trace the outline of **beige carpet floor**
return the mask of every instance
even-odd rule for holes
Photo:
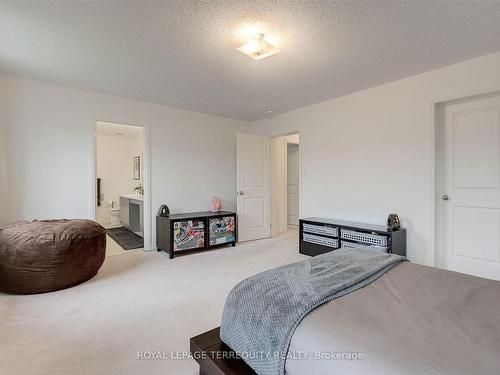
[[[95,278],[74,288],[46,294],[26,296],[15,296],[0,294],[0,374],[12,375],[23,374],[73,375],[138,374],[179,374],[198,375],[198,365],[191,359],[171,359],[171,351],[189,351],[189,338],[219,325],[224,301],[231,288],[242,279],[266,269],[304,259],[297,251],[297,231],[290,231],[279,237],[241,244],[234,248],[229,247],[197,254],[180,256],[171,261],[165,253],[134,251],[113,252],[114,256],[108,256],[103,266]],[[149,360],[138,359],[138,353],[147,351],[163,352],[163,359]]]

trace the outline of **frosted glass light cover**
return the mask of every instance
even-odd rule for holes
[[[250,57],[253,59],[258,60],[275,54],[279,52],[279,50],[265,40],[263,34],[259,34],[254,36],[252,40],[240,47],[237,50]]]

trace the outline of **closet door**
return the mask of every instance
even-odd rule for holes
[[[238,236],[238,241],[246,241],[269,237],[270,235],[270,138],[266,136],[260,136],[248,134],[237,134],[237,192]]]
[[[495,96],[447,104],[441,111],[439,142],[440,158],[440,175],[439,200],[440,226],[439,230],[440,244],[438,251],[438,265],[444,268],[479,276],[500,280],[500,96]]]

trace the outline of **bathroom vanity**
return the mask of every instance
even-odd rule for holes
[[[144,227],[144,214],[143,195],[135,194],[131,194],[127,195],[120,195],[120,220],[123,226],[133,232],[143,237]]]

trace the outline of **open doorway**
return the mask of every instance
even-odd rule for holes
[[[107,251],[108,255],[114,255],[122,253],[126,250],[144,249],[144,212],[144,192],[144,131],[142,127],[116,123],[96,121],[95,156],[96,197],[95,206],[95,220],[105,228],[108,236],[108,244]]]
[[[290,229],[297,229],[300,215],[300,142],[299,133],[274,137],[271,141],[271,235],[275,236]]]

